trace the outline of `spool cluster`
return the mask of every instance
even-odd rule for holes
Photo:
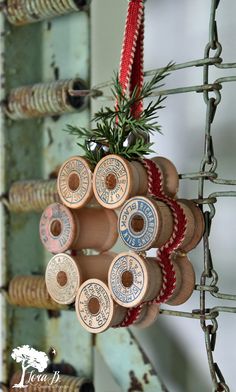
[[[159,304],[154,301],[162,290],[165,283],[164,271],[156,258],[146,256],[145,252],[152,248],[163,248],[173,236],[176,220],[168,204],[151,196],[150,191],[150,175],[140,161],[129,161],[117,155],[109,155],[100,160],[93,173],[89,161],[76,155],[63,163],[58,173],[57,186],[60,202],[51,204],[44,210],[40,222],[40,234],[41,240],[46,249],[53,254],[46,270],[45,279],[48,292],[54,301],[61,305],[75,304],[76,314],[82,326],[92,333],[102,332],[110,327],[125,326],[124,322],[130,310],[141,305],[138,315],[133,321],[136,326],[145,327],[153,323],[159,312]],[[185,216],[186,226],[183,238],[172,258],[176,282],[173,292],[167,303],[173,305],[181,305],[192,295],[195,283],[195,276],[193,268],[186,254],[196,246],[202,237],[204,229],[203,214],[193,201],[180,199],[178,203]],[[161,172],[163,192],[172,200],[176,200],[179,182],[176,168],[168,159],[161,157],[151,159]],[[111,251],[119,236],[126,246],[126,251],[116,254]],[[97,255],[89,255],[82,252],[88,249],[95,250]]]

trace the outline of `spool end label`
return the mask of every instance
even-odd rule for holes
[[[123,206],[120,212],[119,221],[119,232],[120,236],[125,244],[130,248],[136,250],[146,250],[150,248],[155,240],[157,235],[159,223],[157,213],[154,207],[152,202],[148,199],[144,197],[133,197]]]
[[[49,262],[47,266],[45,278],[47,289],[49,293],[53,300],[61,304],[70,304],[74,302],[80,283],[80,275],[79,270],[73,258],[68,255],[64,254],[58,254],[53,257]],[[62,273],[66,274],[66,280],[65,284],[60,284],[58,280],[58,275]]]
[[[68,208],[59,203],[55,203],[48,206],[44,211],[41,217],[39,228],[41,241],[47,250],[52,253],[60,253],[65,251],[69,249],[72,244],[75,233],[75,223],[72,215]]]
[[[103,205],[109,205],[114,207],[121,204],[125,201],[129,190],[130,184],[130,177],[128,169],[126,165],[122,162],[121,158],[116,157],[112,156],[109,156],[104,158],[100,161],[95,169],[94,176],[94,192],[99,202]]]
[[[87,203],[92,196],[92,173],[88,164],[83,158],[77,157],[73,157],[66,161],[61,167],[58,177],[57,184],[58,192],[63,203],[72,208],[77,208]]]
[[[98,281],[100,280],[91,279],[86,281],[80,288],[76,298],[76,311],[79,319],[88,331],[96,333],[101,332],[107,329],[110,325],[111,320],[113,316],[114,307],[112,299],[108,289],[103,282]]]
[[[147,277],[146,271],[142,264],[141,258],[133,253],[128,254],[122,254],[117,256],[114,260],[110,268],[109,275],[109,287],[115,300],[121,305],[126,307],[135,306],[139,303],[141,303],[146,289],[146,285]]]

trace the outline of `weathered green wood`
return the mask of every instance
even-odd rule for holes
[[[5,46],[4,57],[4,71],[6,78],[6,91],[17,86],[54,80],[57,72],[59,79],[80,77],[89,83],[89,55],[90,51],[89,26],[89,14],[81,12],[57,18],[50,21],[19,27],[13,27],[3,20],[3,26],[5,33],[2,39]],[[5,126],[1,115],[1,191],[6,191],[14,180],[27,179],[48,178],[49,173],[68,156],[81,153],[74,139],[62,131],[68,123],[79,123],[84,126],[89,126],[90,111],[86,108],[83,112],[62,116],[56,121],[50,118],[37,120],[15,121],[6,120]],[[7,336],[2,335],[3,343],[6,347],[4,360],[8,363],[8,375],[3,367],[0,381],[7,381],[12,373],[12,361],[10,355],[12,349],[18,345],[28,344],[47,353],[52,345],[57,351],[55,362],[65,361],[74,366],[79,374],[92,375],[92,336],[84,331],[77,320],[75,312],[61,312],[59,317],[49,317],[47,310],[33,309],[25,309],[7,306],[7,317],[8,329],[3,325],[3,333],[7,332]],[[3,246],[1,261],[6,265],[7,277],[2,279],[3,284],[17,274],[43,274],[50,255],[44,251],[39,239],[38,227],[40,214],[10,214],[6,213],[7,225],[1,224],[1,237],[6,232],[6,264],[3,258],[5,249],[4,239],[0,242]],[[6,276],[3,270],[1,276]],[[4,321],[4,314],[0,320]]]
[[[136,339],[129,329],[123,328],[118,329],[111,329],[97,336],[96,342],[96,346],[110,370],[115,380],[121,387],[123,391],[131,391],[159,392],[168,391],[160,381],[156,371],[152,365]]]

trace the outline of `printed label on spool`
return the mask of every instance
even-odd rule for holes
[[[57,185],[58,185],[58,191],[62,200],[70,205],[81,203],[86,201],[90,196],[92,190],[91,173],[89,166],[80,158],[74,158],[66,162],[61,168],[59,173]]]
[[[113,312],[113,303],[110,295],[108,290],[102,282],[94,281],[91,282],[87,281],[81,287],[78,293],[76,300],[76,309],[80,319],[85,325],[88,329],[93,330],[105,330],[109,325]]]
[[[53,257],[49,262],[47,266],[45,278],[47,289],[51,297],[57,302],[61,304],[69,304],[74,302],[80,283],[80,276],[78,268],[73,258],[68,255],[62,254],[58,254]]]
[[[72,242],[73,237],[75,233],[75,224],[72,216],[70,212],[66,207],[59,203],[55,203],[47,207],[43,213],[40,222],[40,237],[42,242],[48,251],[55,253],[59,253],[69,249]]]
[[[98,198],[105,204],[111,205],[115,204],[123,199],[126,195],[129,183],[129,178],[127,170],[125,166],[121,161],[116,158],[110,157],[112,158],[107,158],[97,166],[96,173],[94,177],[95,185],[95,190]]]
[[[121,255],[115,258],[109,272],[109,287],[115,300],[120,304],[123,305],[132,303],[132,306],[134,306],[133,302],[138,299],[142,300],[142,295],[145,290],[144,283],[146,275],[140,262],[140,258],[133,255],[125,254],[127,255]]]
[[[157,234],[158,228],[158,218],[157,213],[152,204],[147,198],[141,197],[134,197],[129,200],[122,208],[120,213],[119,222],[119,232],[120,236],[126,245],[130,248],[136,250],[145,250],[150,248],[155,240]]]

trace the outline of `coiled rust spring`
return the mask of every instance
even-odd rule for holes
[[[53,301],[48,292],[46,287],[45,280],[43,276],[25,276],[17,275],[10,281],[7,296],[8,300],[11,305],[17,305],[23,307],[29,307],[42,308],[50,310],[56,310],[64,307]]]
[[[48,83],[43,83],[20,87],[11,90],[6,100],[5,108],[5,112],[9,118],[16,120],[23,119],[46,116],[53,116],[76,111],[81,110],[87,105],[87,99],[83,94],[79,95],[81,90],[86,90],[84,82],[80,79],[69,79],[65,80],[61,80]],[[71,90],[78,91],[78,95],[74,96],[69,95]]]
[[[37,22],[46,19],[61,15],[71,13],[80,10],[86,10],[91,0],[40,0],[7,0],[5,12],[9,22],[15,25],[22,25]]]
[[[75,377],[59,374],[59,379],[53,378],[54,374],[47,373],[43,373],[43,377],[41,377],[41,380],[34,380],[30,379],[30,375],[26,373],[24,383],[28,386],[24,390],[28,392],[34,392],[43,391],[48,392],[52,391],[63,392],[71,392],[69,391],[78,392],[95,392],[94,387],[91,381],[84,377]],[[10,384],[10,392],[21,392],[22,388],[13,387],[13,385],[18,384],[21,378],[21,372],[17,372],[12,376]]]
[[[11,211],[16,212],[42,211],[50,204],[55,202],[59,202],[59,196],[57,190],[57,184],[55,179],[50,180],[32,180],[18,181],[13,183],[10,188],[8,198],[8,207]]]

